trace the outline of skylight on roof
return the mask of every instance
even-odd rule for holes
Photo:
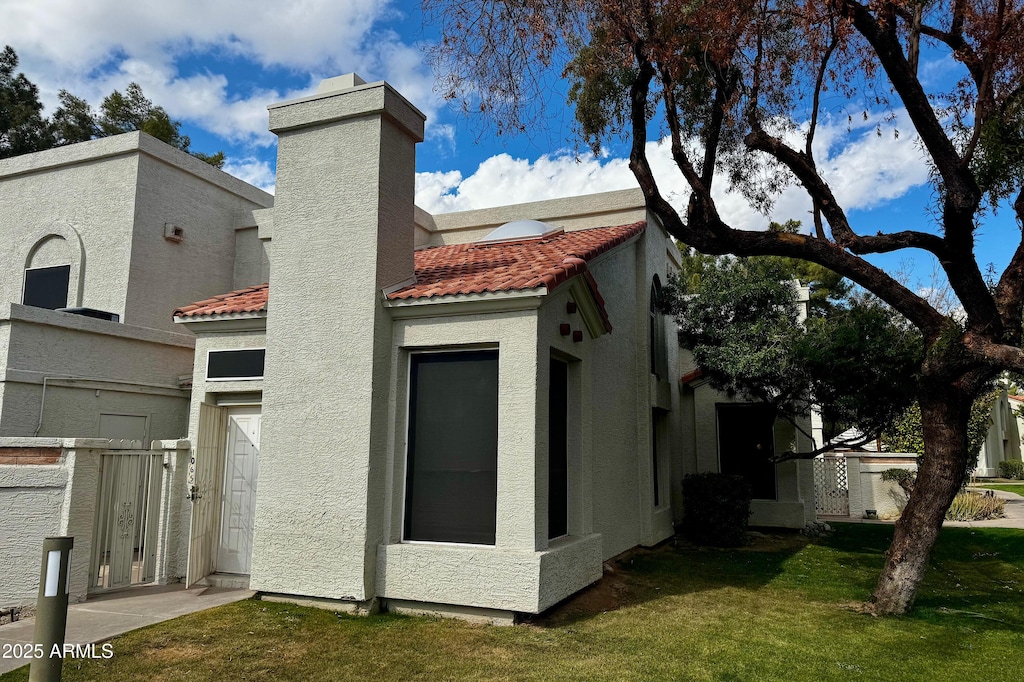
[[[506,241],[538,238],[562,232],[561,229],[540,221],[527,219],[509,222],[504,224],[492,231],[479,241],[484,242]]]

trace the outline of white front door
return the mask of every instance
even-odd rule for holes
[[[218,572],[248,574],[250,570],[258,464],[261,411],[260,407],[231,408],[228,412],[226,451],[220,537],[217,565]]]

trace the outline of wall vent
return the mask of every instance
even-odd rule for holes
[[[184,228],[170,223],[165,223],[164,228],[164,238],[172,242],[179,243],[183,241],[185,233]]]

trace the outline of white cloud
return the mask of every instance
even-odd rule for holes
[[[275,192],[276,177],[274,171],[267,162],[253,157],[247,157],[240,159],[227,159],[223,167],[224,171],[233,176],[272,194]]]
[[[57,64],[77,63],[91,67],[110,57],[114,51],[155,61],[169,50],[179,52],[216,48],[266,64],[311,68],[322,63],[325,57],[341,62],[354,61],[364,37],[388,5],[388,0],[307,0],[283,3],[269,0],[177,0],[173,2],[106,0],[6,0],[4,7],[5,20],[0,31],[0,41],[15,44],[20,51],[42,56]]]
[[[623,159],[616,159],[602,163],[592,157],[579,158],[567,153],[542,156],[534,162],[514,158],[507,154],[499,154],[484,161],[471,176],[464,179],[460,173],[422,173],[417,175],[417,204],[431,212],[450,212],[635,187],[636,182]]]
[[[636,187],[636,183],[625,158],[578,158],[566,151],[530,161],[500,154],[486,160],[467,178],[460,173],[422,173],[417,175],[417,204],[431,212],[449,212]],[[840,203],[846,210],[869,209],[898,198],[914,187],[926,182],[928,173],[916,137],[906,134],[894,137],[893,126],[902,131],[912,129],[904,114],[890,124],[885,124],[880,116],[871,117],[848,130],[849,123],[845,120],[823,124],[816,135],[816,156],[818,165]],[[765,229],[769,219],[781,221],[794,218],[809,226],[810,201],[803,189],[794,182],[785,188],[776,199],[770,216],[766,217],[755,211],[742,195],[729,191],[726,177],[716,177],[714,194],[719,211],[726,222],[739,229]],[[668,139],[647,144],[647,155],[661,192],[677,210],[684,211],[689,191],[671,157]],[[876,134],[878,124],[882,124],[882,136]]]
[[[21,67],[38,86],[48,110],[55,107],[58,89],[65,88],[97,105],[104,95],[138,81],[146,95],[175,117],[235,143],[268,144],[275,139],[267,130],[267,104],[312,93],[321,78],[356,71],[369,80],[387,79],[432,118],[439,112],[439,101],[431,91],[433,80],[416,45],[406,45],[396,33],[381,27],[380,22],[400,17],[391,0],[308,0],[288,3],[266,0],[178,0],[166,4],[145,0],[3,0],[4,21],[0,23],[0,45],[12,44],[21,58]],[[227,75],[246,65],[275,66],[310,75],[304,89],[282,92],[257,83],[232,86]],[[208,66],[204,73],[181,73],[182,60],[200,55]]]

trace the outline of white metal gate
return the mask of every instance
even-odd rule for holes
[[[190,587],[213,571],[215,566],[220,514],[220,489],[223,479],[224,449],[227,418],[226,408],[204,403],[200,405],[198,441],[193,449],[188,472],[188,498],[192,504],[189,540],[189,552],[185,586]]]
[[[828,455],[813,459],[814,469],[816,514],[830,516],[849,516],[849,497],[848,474],[846,459],[842,456]]]
[[[91,559],[89,591],[95,592],[154,581],[155,576],[157,524],[159,516],[160,494],[164,469],[162,453],[146,450],[123,450],[101,452],[100,467],[100,489],[97,507]]]

